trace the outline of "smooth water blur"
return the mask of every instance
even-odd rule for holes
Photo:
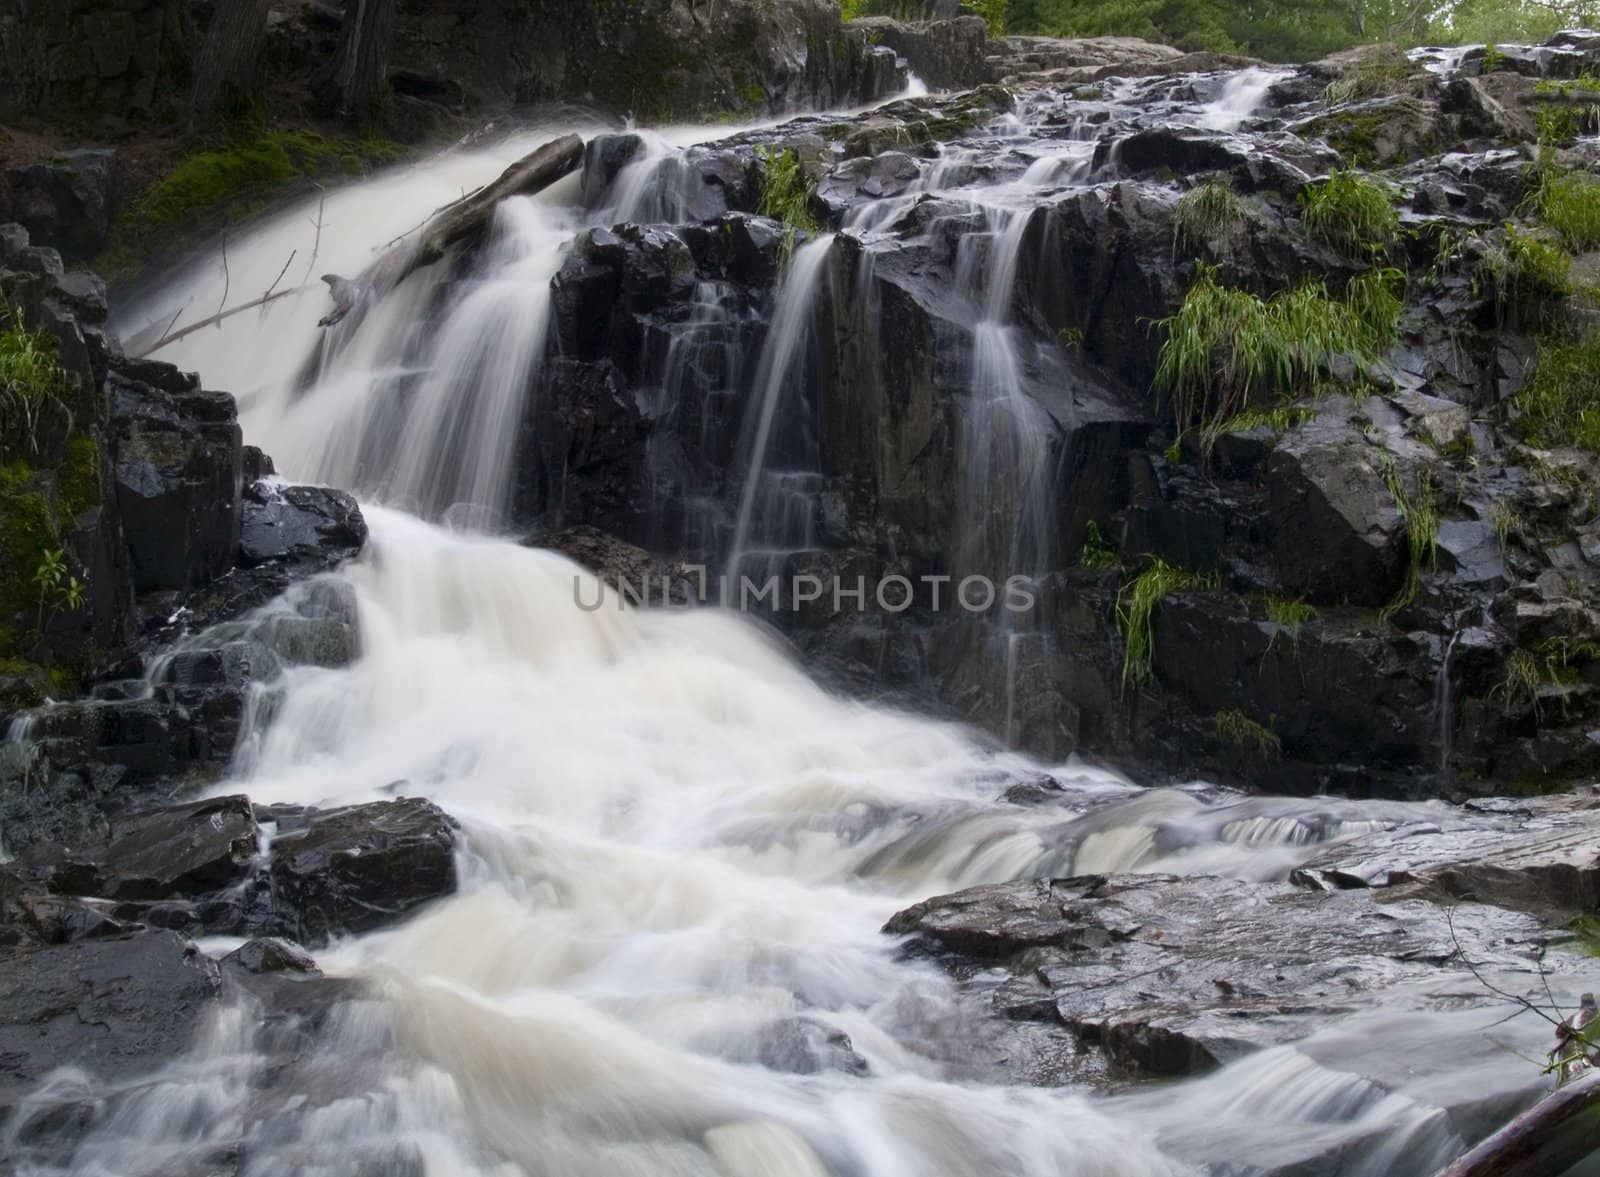
[[[835,697],[814,683],[777,636],[728,612],[631,610],[565,558],[418,518],[494,523],[511,473],[507,429],[544,353],[550,278],[584,218],[672,215],[673,146],[688,136],[656,139],[594,214],[573,209],[573,182],[504,206],[476,269],[418,273],[351,328],[334,355],[319,362],[321,288],[187,339],[167,357],[240,394],[246,434],[294,477],[335,482],[365,495],[371,543],[341,575],[358,600],[361,660],[344,669],[293,668],[257,691],[229,790],[259,801],[325,806],[404,796],[430,797],[461,822],[461,891],[396,928],[346,941],[318,956],[327,973],[358,983],[306,1056],[284,1063],[282,1033],[247,1002],[218,1012],[186,1060],[118,1091],[63,1070],[29,1106],[95,1099],[103,1113],[78,1151],[52,1174],[199,1173],[219,1153],[242,1158],[242,1176],[364,1172],[556,1177],[1159,1177],[1339,1157],[1340,1173],[1428,1174],[1461,1145],[1441,1106],[1492,1088],[1527,1095],[1539,1082],[1508,1049],[1537,1052],[1543,1027],[1513,1023],[1485,1031],[1485,1014],[1376,1007],[1333,1020],[1308,1042],[1262,1052],[1200,1079],[1106,1098],[1067,1088],[1014,1088],[985,1049],[997,1027],[939,968],[902,957],[879,929],[892,913],[929,896],[984,882],[1114,871],[1213,873],[1276,881],[1324,844],[1375,828],[1441,819],[1444,806],[1242,797],[1201,786],[1152,790],[1084,765],[1041,766],[958,727]],[[962,502],[977,513],[982,489],[1008,485],[1008,527],[969,553],[975,567],[1047,561],[1032,518],[1053,509],[1038,476],[1042,427],[1026,384],[1035,346],[1009,318],[1028,190],[1087,180],[1091,145],[1070,141],[1038,154],[1020,181],[984,189],[955,151],[929,168],[924,184],[964,189],[985,218],[957,279],[976,326],[965,451],[977,479]],[[815,492],[769,458],[831,242],[823,237],[798,249],[759,363],[732,549],[742,554],[786,525],[788,496]],[[316,271],[359,272],[391,240],[546,137],[543,132],[486,152],[460,152],[329,196]],[[266,287],[290,250],[310,250],[303,208],[229,248],[234,289]],[[1246,70],[1198,118],[1236,123],[1257,106],[1271,78]],[[143,310],[158,325],[181,304],[211,313],[219,279],[205,272]],[[664,407],[688,411],[695,375],[685,342]],[[1047,805],[1007,804],[1003,792],[1049,774],[1059,791]],[[725,320],[714,290],[701,291],[687,331],[714,332]],[[884,221],[862,215],[845,228],[868,241]]]

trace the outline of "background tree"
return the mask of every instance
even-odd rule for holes
[[[395,30],[396,0],[345,0],[341,44],[337,54],[314,84],[323,103],[342,115],[368,119],[379,115],[387,108],[391,94],[389,76]]]
[[[252,102],[261,91],[267,16],[271,0],[216,0],[195,65],[195,82],[191,97],[191,114],[196,122],[210,121],[234,106]]]

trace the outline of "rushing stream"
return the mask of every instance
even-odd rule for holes
[[[284,475],[352,489],[372,528],[367,552],[341,574],[358,599],[361,658],[348,669],[291,669],[222,787],[262,803],[337,804],[414,794],[431,798],[462,823],[461,891],[398,928],[346,941],[317,957],[325,973],[369,982],[363,999],[343,1005],[293,1096],[259,1097],[272,1034],[243,1006],[217,1016],[185,1062],[130,1089],[59,1171],[79,1174],[196,1173],[218,1145],[245,1141],[248,1176],[362,1172],[558,1177],[1112,1177],[1254,1172],[1304,1156],[1341,1158],[1318,1173],[1427,1175],[1464,1146],[1443,1107],[1537,1090],[1538,1072],[1517,1058],[1544,1050],[1544,1024],[1447,1009],[1357,1003],[1304,1044],[1269,1048],[1202,1078],[1104,1096],[1077,1086],[1012,1087],[999,1058],[1007,1032],[933,964],[903,959],[881,925],[908,904],[977,883],[1093,872],[1154,870],[1280,880],[1321,842],[1446,812],[1444,806],[1244,798],[1202,786],[1151,791],[1089,766],[1053,767],[1061,802],[1031,809],[997,802],[1000,792],[1047,770],[964,729],[830,695],[763,629],[725,610],[582,609],[601,589],[567,559],[494,536],[514,476],[511,442],[533,372],[546,356],[551,281],[575,232],[626,217],[670,220],[676,151],[727,130],[666,133],[593,210],[580,208],[577,179],[505,204],[472,272],[441,266],[415,276],[369,314],[329,330],[331,360],[318,347],[322,272],[358,273],[392,240],[550,135],[543,129],[488,150],[463,150],[335,192],[228,245],[232,289],[265,290],[284,266],[306,292],[187,339],[163,356],[238,394],[246,439],[272,454]],[[1031,388],[1049,369],[1008,313],[1029,191],[1089,181],[1093,145],[1085,136],[1036,155],[1020,179],[989,185],[955,153],[927,171],[920,188],[846,224],[873,265],[875,232],[930,190],[971,205],[982,221],[955,267],[975,340],[963,493],[971,568],[1026,572],[1050,560],[1038,520],[1048,510]],[[736,566],[810,544],[816,485],[802,446],[775,447],[796,397],[822,260],[838,243],[824,235],[796,250],[758,355],[740,356],[742,486],[694,527]],[[710,288],[665,361],[661,404],[694,394],[693,342],[730,314]],[[221,270],[208,266],[138,309],[141,323],[205,317],[223,297]],[[1246,70],[1193,111],[1194,126],[1230,128],[1248,116],[1275,75]],[[840,1052],[848,1066],[795,1067],[784,1054]]]

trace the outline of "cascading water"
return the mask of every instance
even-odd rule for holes
[[[406,794],[430,797],[461,822],[460,892],[396,929],[348,940],[318,957],[326,973],[356,983],[309,1051],[295,1057],[245,997],[216,1015],[184,1061],[141,1081],[108,1088],[67,1069],[29,1096],[4,1145],[16,1152],[31,1110],[92,1104],[95,1122],[71,1156],[28,1158],[20,1172],[124,1175],[197,1171],[222,1156],[243,1176],[369,1172],[558,1177],[1126,1177],[1254,1171],[1276,1157],[1337,1157],[1344,1173],[1426,1174],[1459,1148],[1441,1092],[1534,1086],[1506,1069],[1505,1048],[1536,1049],[1537,1029],[1469,1025],[1471,1015],[1367,1010],[1338,1018],[1308,1042],[1266,1050],[1189,1083],[1108,1098],[1004,1085],[989,1050],[994,1023],[935,966],[902,957],[879,929],[890,914],[929,895],[983,882],[1105,871],[1158,871],[1278,879],[1318,847],[1361,830],[1437,819],[1441,806],[1227,798],[1186,789],[1144,791],[1105,771],[1058,768],[1059,804],[1032,808],[996,801],[1005,784],[1037,778],[1041,769],[958,728],[830,697],[759,630],[724,612],[629,610],[565,558],[421,520],[465,504],[469,522],[493,521],[509,475],[503,439],[543,353],[549,278],[580,219],[568,187],[506,206],[478,270],[413,277],[302,382],[324,301],[315,296],[183,341],[168,357],[240,392],[247,433],[298,475],[335,481],[395,506],[369,505],[370,546],[340,577],[358,601],[361,659],[349,668],[286,670],[275,706],[252,711],[229,789],[266,804],[332,805]],[[977,291],[967,448],[970,567],[1025,571],[1049,559],[1046,431],[1024,381],[1028,345],[1008,315],[1025,218],[999,191],[983,256],[971,256],[966,291]],[[456,156],[328,199],[323,268],[350,273],[471,180],[487,178],[525,143],[485,156]],[[765,542],[762,502],[793,488],[767,484],[772,435],[832,241],[823,237],[797,250],[766,345],[732,547],[737,556]],[[233,282],[267,281],[305,230],[302,211],[232,249]],[[203,277],[147,310],[156,324],[184,303],[208,310],[217,293]],[[717,290],[703,289],[686,340],[723,322]],[[794,1042],[847,1056],[845,1066],[796,1065]],[[1026,183],[1061,183],[1072,148]],[[1427,1051],[1440,1071],[1389,1076]],[[663,385],[663,417],[686,387]]]

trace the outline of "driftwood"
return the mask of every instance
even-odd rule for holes
[[[207,328],[250,310],[266,306],[311,287],[299,287],[270,293],[262,297],[218,313],[177,331],[168,331],[155,343],[142,349],[131,358],[143,359],[168,346]]]
[[[495,181],[441,210],[423,226],[419,240],[406,265],[390,285],[396,285],[413,271],[437,262],[449,247],[478,232],[488,224],[497,205],[510,197],[537,193],[572,173],[582,164],[585,143],[578,135],[567,135],[545,144],[510,167]],[[386,268],[381,260],[378,269]]]
[[[1590,1070],[1550,1094],[1440,1172],[1435,1177],[1543,1177],[1564,1172],[1582,1160],[1600,1152],[1600,1070]]]

